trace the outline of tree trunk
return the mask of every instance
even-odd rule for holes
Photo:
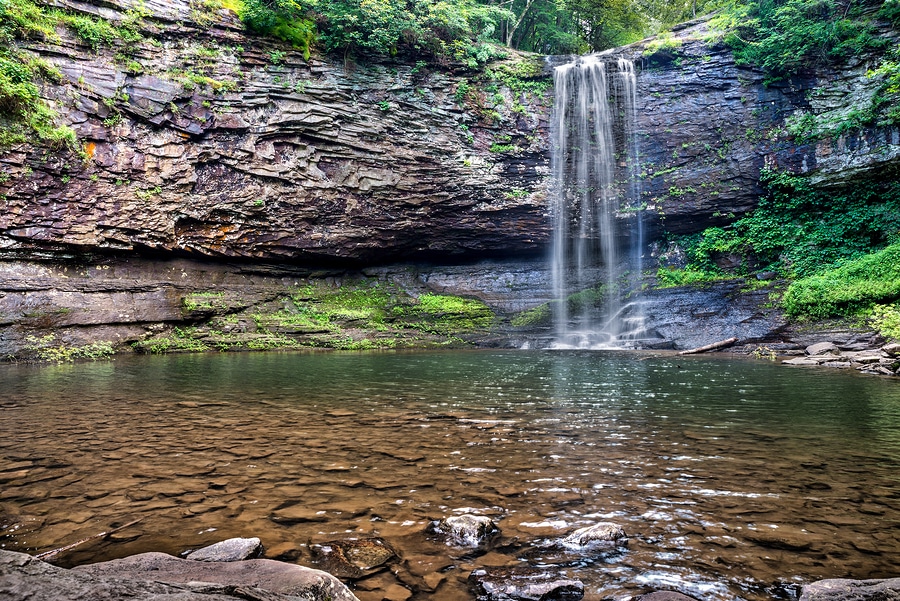
[[[679,355],[684,355],[695,354],[726,347],[731,345],[738,341],[738,338],[728,338],[730,339],[723,340],[710,344],[692,349],[679,352]]]
[[[506,45],[512,47],[512,39],[516,31],[522,23],[525,17],[532,6],[533,0],[527,0],[524,8],[522,12],[514,26],[512,26],[508,32],[506,40]]]

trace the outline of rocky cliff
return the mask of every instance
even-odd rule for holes
[[[296,295],[297,286],[324,280],[335,286],[348,277],[397,286],[412,298],[428,291],[480,298],[501,316],[547,301],[549,277],[542,259],[550,239],[547,200],[552,64],[565,60],[515,54],[475,72],[460,65],[401,64],[385,59],[345,61],[303,55],[274,41],[248,36],[232,13],[189,2],[54,0],[56,7],[118,23],[128,20],[139,34],[137,41],[112,40],[93,45],[60,24],[56,36],[22,43],[60,71],[59,81],[43,81],[42,94],[78,135],[81,154],[25,144],[0,152],[0,268],[0,351],[5,355],[103,340],[119,345],[153,338],[177,325],[224,327],[208,320],[230,318],[226,327],[257,335],[250,315],[271,314]],[[900,164],[900,131],[895,127],[872,128],[810,143],[798,141],[785,129],[785,118],[806,112],[829,120],[851,111],[878,87],[866,74],[873,62],[861,59],[842,71],[814,73],[765,87],[761,71],[736,66],[730,52],[703,21],[677,28],[664,45],[650,40],[605,53],[612,59],[626,56],[637,63],[641,205],[651,241],[667,233],[693,233],[751,210],[760,196],[759,173],[764,164],[803,173],[822,185],[844,185],[849,177],[886,177]],[[226,294],[226,302],[196,302],[195,294]],[[351,274],[346,271],[377,265],[380,270]],[[417,267],[383,267],[401,261]]]
[[[467,81],[474,73],[373,61],[351,64],[303,56],[284,45],[245,36],[236,17],[228,11],[201,14],[186,0],[141,3],[140,41],[92,48],[62,26],[57,38],[27,45],[62,73],[59,83],[45,82],[43,93],[77,134],[85,153],[83,159],[24,144],[3,155],[5,211],[0,219],[0,246],[8,256],[28,256],[44,251],[79,253],[99,251],[185,253],[206,257],[234,257],[281,261],[368,263],[415,257],[446,259],[494,253],[538,253],[548,239],[542,185],[547,160],[542,125],[551,102],[548,95],[525,93],[485,78],[477,91]],[[133,2],[97,3],[62,0],[60,6],[119,23]],[[503,64],[503,74],[521,81],[541,74],[542,58],[512,56]]]

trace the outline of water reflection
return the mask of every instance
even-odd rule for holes
[[[799,583],[823,577],[894,577],[900,560],[900,471],[900,389],[892,380],[851,374],[791,369],[755,361],[572,351],[568,352],[249,354],[125,358],[109,363],[37,367],[11,365],[0,368],[0,545],[40,553],[144,516],[139,526],[59,558],[65,566],[155,549],[175,553],[232,536],[261,536],[271,555],[311,562],[308,544],[352,536],[382,536],[402,553],[396,576],[421,599],[466,599],[465,577],[475,567],[529,564],[554,567],[585,582],[588,599],[620,597],[654,588],[672,588],[707,599],[789,599]],[[459,552],[424,535],[428,521],[467,510],[494,516],[504,534],[488,554]],[[614,552],[582,553],[558,544],[565,533],[599,521],[620,522],[632,538],[627,547]],[[356,586],[361,599],[392,578],[381,573]]]

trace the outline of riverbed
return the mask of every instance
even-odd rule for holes
[[[402,585],[418,600],[471,599],[466,580],[473,569],[496,566],[533,566],[583,581],[586,600],[617,599],[661,588],[712,600],[793,599],[803,583],[831,577],[872,578],[900,576],[900,385],[890,379],[853,373],[790,368],[744,357],[684,357],[643,353],[555,351],[451,351],[437,352],[216,354],[126,357],[99,363],[0,366],[0,546],[38,554],[139,519],[138,523],[60,555],[55,562],[66,567],[153,550],[176,554],[230,537],[259,536],[271,556],[315,566],[312,545],[350,538],[380,537],[400,555],[391,569],[349,584],[363,601],[388,585]],[[464,513],[486,514],[498,524],[502,534],[478,549],[453,547],[426,531],[432,520]],[[559,544],[572,530],[602,521],[620,524],[629,537],[627,545],[581,551]]]

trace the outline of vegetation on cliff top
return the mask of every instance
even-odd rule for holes
[[[714,24],[726,30],[725,41],[733,50],[738,64],[760,67],[768,73],[770,82],[795,75],[811,67],[838,62],[872,49],[885,49],[890,42],[878,34],[875,22],[877,18],[892,18],[896,0],[865,0],[857,3],[847,0],[766,0],[759,2],[736,2],[730,5],[715,19]]]
[[[350,53],[359,51],[393,55],[428,56],[438,59],[482,63],[494,52],[493,44],[545,54],[573,54],[600,50],[635,41],[664,27],[717,8],[723,0],[681,0],[673,2],[653,0],[443,0],[436,2],[429,0],[241,0],[237,11],[251,30],[283,39],[305,49],[316,42],[324,51]]]

